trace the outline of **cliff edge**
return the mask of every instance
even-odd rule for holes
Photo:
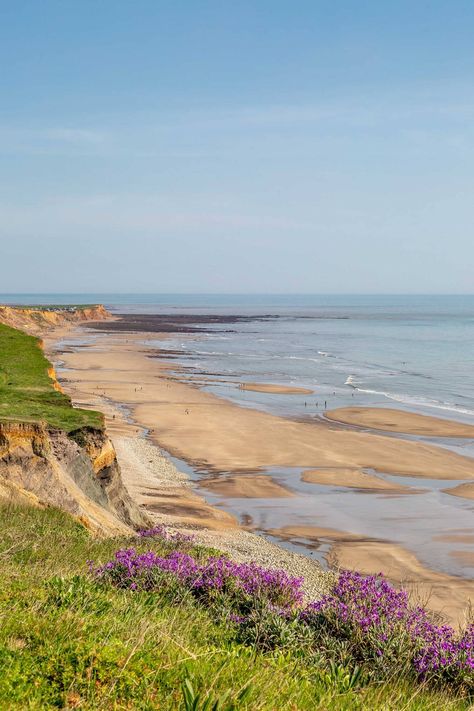
[[[105,430],[101,413],[72,407],[71,399],[61,391],[51,364],[42,351],[40,339],[5,324],[4,318],[28,326],[29,331],[41,332],[43,320],[47,328],[89,319],[105,318],[108,312],[102,307],[80,308],[79,312],[23,309],[0,307],[0,366],[0,500],[39,506],[56,506],[70,513],[97,535],[113,535],[131,533],[132,528],[146,527],[149,523],[148,518],[131,499],[123,483],[114,447]]]
[[[29,334],[40,335],[57,327],[69,325],[86,321],[99,321],[111,318],[111,315],[103,305],[70,306],[57,306],[53,307],[41,306],[30,307],[22,306],[0,305],[0,323],[22,330]]]

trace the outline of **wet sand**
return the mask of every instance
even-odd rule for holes
[[[416,489],[391,482],[358,469],[342,468],[334,468],[330,469],[315,469],[304,471],[301,476],[301,480],[307,483],[311,483],[330,486],[340,486],[350,488],[378,491],[400,492],[407,493],[417,493]]]
[[[457,486],[449,488],[443,489],[444,493],[451,495],[468,499],[474,499],[474,483],[464,483]]]
[[[344,541],[342,542],[353,541],[370,540],[370,538],[362,538],[356,534],[335,529],[305,525],[288,525],[283,527],[268,530],[269,534],[283,539],[290,540],[297,538],[303,539],[316,544],[323,542],[327,542]]]
[[[325,413],[326,418],[336,422],[390,432],[401,433],[432,437],[474,438],[474,426],[457,422],[390,408],[346,407],[333,410]]]
[[[209,479],[203,479],[199,484],[200,487],[225,498],[257,498],[266,499],[292,497],[294,494],[269,476],[265,475],[244,475],[242,476],[221,476]]]
[[[382,573],[393,582],[402,586],[410,592],[414,600],[422,604],[427,604],[429,608],[456,623],[462,624],[466,619],[468,612],[467,600],[474,599],[474,581],[436,572],[423,565],[414,554],[393,543],[368,538],[346,532],[309,526],[288,526],[268,532],[275,536],[289,540],[296,537],[304,539],[316,547],[326,542],[332,544],[328,558],[332,565],[337,568],[353,570],[369,575]],[[459,552],[458,557],[472,563],[472,554]]]
[[[290,395],[295,394],[312,394],[314,391],[308,388],[294,386],[290,386],[262,383],[240,383],[239,388],[243,390],[275,394],[286,394]]]
[[[447,542],[462,543],[467,543],[469,544],[474,543],[474,534],[462,532],[463,533],[457,533],[445,534],[438,536],[434,536],[433,539],[435,541]]]
[[[471,568],[474,564],[474,552],[470,551],[460,550],[456,550],[451,552],[451,556],[456,559],[458,563],[464,564],[465,566]]]

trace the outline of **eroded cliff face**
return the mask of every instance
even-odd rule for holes
[[[42,506],[53,505],[71,513],[93,532],[102,535],[130,534],[132,528],[146,527],[151,522],[131,499],[123,483],[114,447],[104,430],[91,427],[83,427],[68,433],[42,422],[19,422],[6,419],[0,422],[0,500]],[[85,321],[106,319],[111,316],[102,305],[87,307],[35,308],[0,306],[0,322],[35,336],[40,336],[54,329]],[[53,388],[62,393],[53,366],[49,363],[48,374]],[[38,345],[44,347],[40,338]]]
[[[52,429],[44,424],[12,423],[0,422],[0,500],[37,505],[54,505],[70,513],[92,531],[100,535],[117,535],[131,533],[131,528],[146,527],[149,523],[148,519],[132,501],[122,482],[118,463],[112,443],[103,431],[85,428],[69,434]]]
[[[54,309],[39,309],[24,307],[19,308],[5,305],[0,305],[0,322],[12,327],[17,328],[33,335],[39,335],[54,328],[85,321],[93,321],[104,320],[112,316],[103,305],[97,305],[86,307],[66,307]]]

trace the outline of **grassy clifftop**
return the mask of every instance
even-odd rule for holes
[[[138,553],[147,551],[166,556],[177,545],[158,538],[95,540],[68,515],[54,509],[40,510],[0,506],[0,558],[2,562],[0,589],[0,709],[80,709],[119,709],[195,711],[299,711],[354,711],[365,709],[392,711],[467,710],[470,702],[451,697],[439,690],[430,692],[402,675],[387,674],[386,681],[356,678],[348,658],[347,666],[322,664],[308,649],[279,634],[278,646],[266,652],[259,643],[239,641],[234,623],[219,620],[215,610],[223,608],[219,597],[208,608],[191,595],[177,594],[177,590],[164,585],[151,591],[106,584],[88,573],[87,559],[99,564],[110,560],[117,548],[133,546]],[[182,550],[203,562],[211,552],[184,542]]]
[[[52,367],[42,351],[39,339],[16,329],[0,323],[0,420],[26,422],[46,421],[50,426],[69,432],[88,426],[103,429],[103,415],[98,412],[73,408],[69,397],[55,388],[55,384],[52,378]]]

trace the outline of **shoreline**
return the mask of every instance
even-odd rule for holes
[[[112,436],[121,468],[124,483],[134,500],[146,510],[156,524],[163,524],[171,531],[192,535],[197,543],[226,552],[237,562],[255,562],[264,567],[281,568],[291,575],[304,577],[304,592],[308,599],[315,599],[328,590],[333,579],[333,574],[322,569],[320,565],[304,555],[292,552],[267,540],[262,536],[239,527],[235,521],[220,518],[223,512],[208,505],[192,491],[192,483],[188,476],[179,471],[164,452],[144,436],[138,437],[122,436]],[[165,511],[161,505],[158,509],[153,507],[153,495],[149,486],[172,499],[172,505]],[[205,512],[211,517],[206,519],[183,516],[180,504],[183,500],[196,512]],[[219,517],[212,518],[216,511]]]
[[[339,442],[341,433],[350,438],[352,447],[368,437],[378,443],[381,438],[384,446],[393,445],[409,450],[410,455],[421,453],[422,463],[418,462],[418,477],[427,476],[426,468],[434,461],[438,467],[438,477],[444,479],[473,479],[472,461],[441,449],[401,439],[335,429],[337,422],[326,425],[298,423],[244,408],[199,390],[195,385],[180,380],[179,375],[169,374],[170,364],[162,361],[144,343],[149,333],[108,334],[97,340],[94,347],[83,347],[77,352],[62,353],[61,357],[69,371],[63,384],[78,404],[104,408],[104,402],[109,403],[108,426],[112,439],[128,435],[137,436],[137,428],[147,428],[156,446],[209,472],[217,474],[222,471],[242,472],[249,476],[266,466],[271,467],[273,462],[262,464],[261,459],[250,461],[248,457],[236,457],[233,441],[227,442],[227,459],[222,459],[222,450],[211,452],[215,458],[200,454],[209,444],[208,428],[216,440],[222,434],[222,426],[214,429],[215,417],[208,417],[215,409],[221,422],[232,414],[233,425],[237,416],[238,431],[241,441],[247,441],[249,428],[243,428],[242,418],[253,427],[260,426],[267,434],[269,421],[291,434],[307,458],[309,449],[306,438],[337,431]],[[229,553],[254,557],[264,548],[267,564],[270,556],[292,566],[292,570],[309,567],[305,574],[317,571],[318,585],[329,574],[304,555],[293,553],[261,536],[239,529],[232,517],[221,509],[204,502],[197,519],[189,513],[196,510],[198,496],[193,493],[191,505],[189,495],[192,485],[189,478],[181,493],[171,492],[167,502],[165,497],[154,497],[159,509],[170,511],[164,506],[171,498],[176,501],[174,525],[201,526],[199,540],[221,549],[225,544]],[[450,590],[460,585],[464,591],[471,586],[468,579],[445,575],[441,586],[444,591],[433,608],[445,609]],[[331,459],[325,452],[322,467],[347,466],[348,462]],[[196,418],[189,415],[198,409],[200,423],[203,418],[207,421],[205,430],[198,427],[193,439],[191,430],[196,428]],[[321,465],[321,460],[315,461],[314,447],[312,460],[299,461],[299,466],[314,468]],[[130,413],[137,425],[127,422],[123,415],[123,402]],[[433,578],[420,581],[425,590],[441,574],[433,572]],[[351,567],[359,568],[358,561],[362,555],[360,546],[351,562]],[[201,440],[196,456],[190,456],[190,445],[196,444],[195,438]],[[454,610],[449,611],[450,616],[462,615],[459,599]],[[49,341],[50,350],[60,339],[56,333]],[[105,336],[109,352],[100,351]],[[413,554],[402,549],[408,564]],[[453,463],[461,470],[462,476],[452,471]],[[133,482],[125,481],[127,488],[133,490]],[[181,443],[183,437],[187,450],[183,453]],[[270,452],[263,441],[265,457]],[[280,460],[276,466],[291,466]],[[56,361],[60,351],[56,351],[52,356]],[[229,451],[235,458],[229,463]],[[153,480],[154,488],[161,483]],[[304,429],[303,435],[294,431]],[[140,384],[132,389],[132,382]],[[279,441],[285,435],[278,433]],[[220,512],[216,517],[211,511]],[[156,340],[157,332],[151,336]],[[203,480],[201,490],[206,487]],[[227,422],[228,429],[233,426]]]
[[[387,407],[383,408],[369,407],[345,407],[327,411],[324,417],[333,422],[383,432],[389,432],[397,434],[409,434],[424,437],[474,439],[474,426],[453,420],[445,419],[433,416],[429,417],[412,412],[399,410]]]
[[[99,388],[87,394],[80,394],[70,378],[60,378],[65,390],[70,394],[75,404],[98,409],[104,413],[107,432],[114,445],[121,469],[123,482],[132,498],[151,518],[155,524],[165,525],[170,531],[192,535],[196,543],[228,554],[237,562],[255,562],[263,567],[285,570],[291,577],[304,577],[303,590],[307,600],[317,599],[329,591],[334,579],[334,572],[323,569],[317,561],[301,553],[291,551],[239,525],[234,517],[207,503],[204,498],[193,490],[193,483],[187,474],[179,471],[171,459],[172,455],[151,439],[149,430],[135,421],[127,404],[107,398]],[[82,337],[85,332],[82,328],[56,330],[44,338],[46,352],[53,362],[72,350],[57,349],[57,344],[64,338]],[[87,350],[88,346],[81,343],[79,350]]]

